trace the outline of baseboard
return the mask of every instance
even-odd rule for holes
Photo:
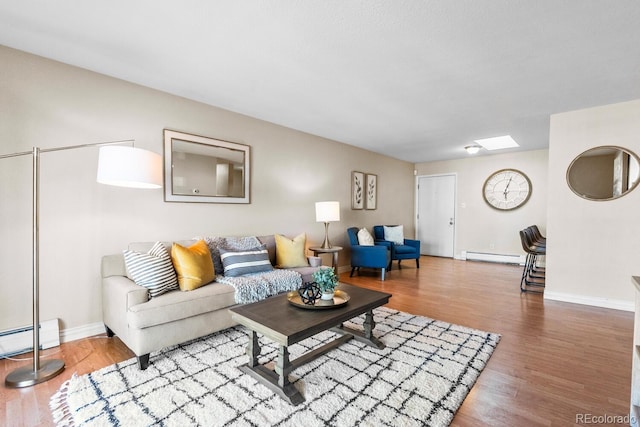
[[[460,258],[461,260],[490,262],[512,264],[524,265],[525,261],[525,255],[496,254],[490,253],[484,253],[468,251],[462,251]]]
[[[92,324],[83,325],[78,327],[70,328],[65,329],[60,332],[60,342],[66,342],[73,341],[105,333],[105,327],[102,322],[90,323]]]
[[[635,304],[633,301],[615,300],[604,298],[586,296],[562,293],[545,290],[544,295],[544,299],[592,306],[627,311],[635,312]]]
[[[351,271],[351,267],[349,266],[339,266],[338,269],[338,274],[345,273],[345,272],[349,272]]]
[[[84,325],[78,327],[59,330],[58,325],[58,319],[39,322],[41,325],[39,339],[41,349],[47,349],[59,346],[60,343],[78,340],[92,336],[105,333],[104,323],[100,322]],[[0,332],[0,353],[5,357],[24,353],[32,350],[33,346],[33,330],[32,325],[14,329]]]
[[[0,332],[0,358],[7,357],[28,352],[33,350],[33,325],[28,325],[1,331]],[[39,349],[46,349],[58,346],[60,343],[59,322],[57,318],[40,322],[39,335]]]

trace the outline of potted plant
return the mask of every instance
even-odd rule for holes
[[[326,300],[332,300],[333,298],[335,289],[338,283],[338,278],[335,273],[333,268],[326,267],[322,267],[317,270],[313,273],[313,278],[318,286],[322,292],[321,299]]]

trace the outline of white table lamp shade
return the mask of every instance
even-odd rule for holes
[[[338,201],[328,201],[324,202],[316,202],[316,222],[331,222],[340,221],[340,205]]]
[[[97,177],[97,182],[104,184],[125,187],[148,189],[158,188],[162,188],[162,158],[159,154],[149,151],[133,147],[111,146],[100,147]]]

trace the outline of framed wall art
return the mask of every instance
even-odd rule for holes
[[[366,174],[365,181],[365,208],[368,210],[375,210],[377,207],[377,175],[373,174]]]
[[[359,210],[364,208],[365,200],[364,202],[365,194],[364,183],[365,176],[364,172],[352,171],[351,180],[351,188],[352,192],[351,199],[351,208]]]
[[[247,145],[164,129],[164,156],[165,202],[232,203],[250,203],[250,147]]]

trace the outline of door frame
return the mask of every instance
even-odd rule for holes
[[[453,172],[449,173],[432,174],[422,175],[415,175],[415,185],[414,206],[415,238],[418,239],[419,233],[419,182],[421,178],[432,178],[446,176],[454,176],[454,208],[453,241],[453,254],[452,259],[458,259],[456,255],[458,214],[458,191],[457,186],[458,180],[458,176],[457,172]]]

